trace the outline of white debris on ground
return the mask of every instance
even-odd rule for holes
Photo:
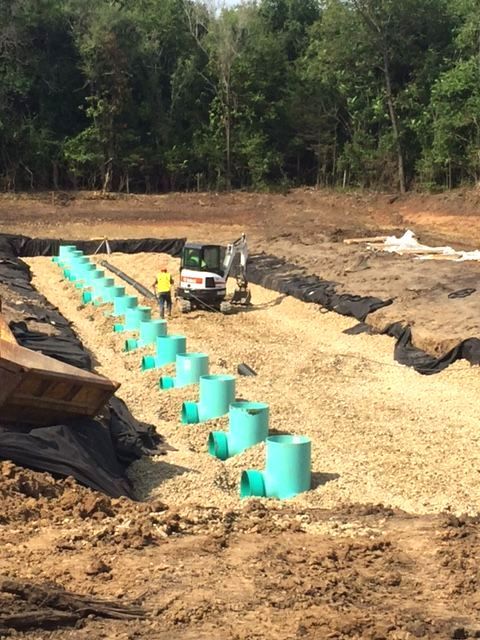
[[[443,246],[435,247],[422,244],[418,241],[414,232],[408,229],[401,237],[391,236],[386,237],[383,244],[375,243],[376,244],[368,243],[367,245],[369,249],[376,251],[381,251],[403,255],[414,255],[416,259],[422,260],[437,259],[446,259],[456,261],[480,261],[480,250],[470,251],[458,251],[449,246]]]

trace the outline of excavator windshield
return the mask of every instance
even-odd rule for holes
[[[218,273],[222,273],[221,251],[220,247],[215,245],[185,245],[182,254],[182,268]]]

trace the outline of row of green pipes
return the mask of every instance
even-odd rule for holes
[[[126,295],[125,287],[116,285],[113,278],[109,277],[73,245],[60,245],[58,256],[52,259],[63,271],[63,275],[82,291],[82,302],[99,306],[109,303],[113,305],[113,310],[107,314],[116,320],[112,330],[118,333],[135,333],[137,338],[126,338],[124,348],[126,352],[148,346],[155,346],[155,354],[143,356],[141,366],[143,371],[160,368],[171,363],[176,363],[176,377],[162,376],[159,381],[159,389],[165,390],[199,384],[199,402],[184,402],[181,411],[181,424],[195,424],[229,414],[229,432],[213,431],[208,436],[208,452],[223,461],[261,442],[266,441],[266,464],[264,470],[247,470],[242,472],[240,483],[240,497],[253,496],[287,498],[309,490],[311,486],[311,440],[305,436],[283,435],[269,436],[269,405],[258,402],[236,401],[236,378],[230,375],[210,375],[208,354],[201,353],[187,353],[186,337],[182,335],[168,335],[166,320],[151,319],[151,307],[139,305],[137,297]]]

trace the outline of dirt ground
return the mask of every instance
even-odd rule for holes
[[[49,476],[22,471],[5,462],[0,465],[2,506],[0,569],[1,638],[76,639],[235,640],[352,638],[404,640],[419,638],[480,638],[477,553],[480,527],[476,519],[441,516],[416,518],[381,507],[358,506],[303,512],[288,504],[270,508],[251,500],[242,509],[225,511],[215,508],[166,506],[160,502],[138,504],[100,498],[69,481],[53,483]],[[98,607],[103,600],[127,607],[142,606],[144,619],[110,619],[100,615],[80,616],[75,626],[54,631],[8,631],[8,617],[20,614],[45,615],[49,606],[72,617],[72,610],[62,605],[57,589],[87,597]],[[32,584],[42,589],[41,599],[24,591]],[[315,531],[305,529],[304,518],[306,514]]]
[[[418,261],[408,257],[373,253],[362,246],[348,246],[342,243],[345,238],[389,234],[400,234],[410,227],[423,242],[431,244],[450,244],[459,249],[480,249],[480,192],[458,190],[447,194],[431,195],[409,194],[401,197],[385,194],[347,193],[299,189],[283,194],[262,194],[235,192],[230,194],[196,193],[144,196],[136,195],[103,197],[94,193],[0,196],[0,230],[31,235],[71,238],[185,237],[192,240],[226,243],[246,231],[253,252],[265,251],[293,262],[311,273],[336,283],[338,291],[359,295],[370,295],[393,300],[393,304],[371,315],[366,321],[380,331],[395,322],[411,325],[413,344],[434,355],[442,356],[462,340],[480,335],[479,289],[467,298],[448,299],[448,294],[466,288],[476,289],[480,275],[480,263],[458,263],[435,261]]]
[[[97,371],[123,382],[119,394],[139,419],[154,425],[175,449],[164,456],[136,463],[129,474],[144,503],[99,499],[68,481],[60,483],[4,465],[9,539],[14,528],[18,539],[0,551],[0,571],[7,579],[42,584],[48,580],[70,591],[104,599],[140,604],[147,612],[146,621],[115,622],[97,616],[78,624],[74,631],[39,632],[37,638],[196,638],[229,639],[352,638],[391,639],[476,637],[480,630],[475,549],[480,528],[475,516],[461,517],[462,512],[476,513],[479,498],[476,417],[479,381],[475,370],[459,362],[440,375],[426,378],[391,361],[391,340],[384,336],[351,336],[342,332],[355,323],[335,314],[320,314],[313,306],[253,286],[253,310],[228,317],[201,312],[172,318],[169,333],[186,333],[188,349],[209,352],[212,372],[233,372],[242,360],[258,371],[257,378],[237,378],[237,397],[270,403],[272,431],[307,434],[313,441],[313,490],[286,502],[238,499],[238,482],[241,469],[263,467],[262,445],[222,464],[206,452],[206,437],[212,428],[227,428],[224,418],[207,425],[181,426],[178,419],[182,400],[196,398],[194,388],[161,393],[156,385],[162,371],[140,372],[141,352],[123,353],[124,336],[112,333],[112,323],[101,308],[79,306],[79,292],[61,280],[58,269],[46,258],[29,259],[35,285],[67,318],[95,359]],[[159,257],[149,254],[129,256],[113,254],[110,261],[146,284]],[[15,610],[20,596],[9,596],[8,605]]]
[[[108,499],[73,483],[20,469],[7,462],[0,463],[0,638],[58,639],[249,640],[337,639],[400,640],[480,637],[478,478],[480,459],[478,448],[478,371],[460,360],[437,376],[423,377],[393,361],[391,338],[343,333],[356,322],[254,286],[252,310],[228,316],[197,312],[172,318],[168,331],[187,335],[187,349],[208,352],[212,373],[233,373],[241,361],[257,370],[257,378],[237,378],[237,397],[270,403],[272,431],[304,434],[312,437],[312,491],[284,502],[237,498],[240,470],[263,467],[264,451],[261,445],[225,463],[214,460],[205,450],[210,429],[226,429],[226,419],[199,426],[179,425],[180,402],[197,398],[194,389],[158,391],[158,377],[172,369],[142,373],[139,367],[142,352],[123,352],[124,336],[114,334],[103,309],[80,306],[78,293],[46,258],[29,259],[37,288],[64,314],[93,356],[97,371],[123,382],[119,393],[137,418],[154,425],[174,449],[166,455],[134,464],[129,474],[142,502]],[[344,280],[340,266],[365,257],[337,241],[348,235],[402,230],[416,220],[424,241],[444,243],[451,227],[454,246],[480,246],[480,236],[474,223],[475,193],[453,198],[393,200],[387,196],[341,196],[305,191],[280,196],[237,194],[222,196],[193,194],[120,200],[57,201],[5,200],[0,203],[1,230],[63,237],[180,236],[225,241],[246,229],[256,249],[285,256],[307,266],[320,258],[318,273],[325,276],[329,255],[336,255],[339,287],[360,286],[372,274],[373,286],[388,292],[392,279],[400,288],[410,285],[406,275],[421,268],[407,259],[391,258],[367,257],[375,266],[350,272],[357,280]],[[443,264],[439,285],[434,272],[416,274],[416,299],[403,289],[409,305],[397,306],[414,316],[432,350],[440,350],[466,332],[478,336],[472,297],[442,304],[444,294],[457,287],[457,278],[475,278],[475,266]],[[131,256],[115,254],[109,260],[148,286],[160,258],[150,254]],[[39,617],[56,614],[55,630],[13,631],[19,614]],[[71,605],[72,593],[90,598],[88,608]],[[435,319],[428,315],[422,298],[437,302]],[[142,607],[143,618],[127,617],[131,607]],[[393,280],[396,263],[404,275]],[[126,609],[112,614],[112,603]],[[444,311],[451,302],[462,306]],[[456,320],[466,314],[466,325]]]

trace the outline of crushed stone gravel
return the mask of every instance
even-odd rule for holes
[[[342,332],[356,322],[333,313],[320,314],[317,307],[252,285],[253,308],[230,316],[197,311],[185,316],[175,313],[169,324],[169,333],[185,333],[188,350],[209,353],[211,373],[235,373],[239,363],[245,362],[258,372],[257,377],[237,377],[237,398],[269,402],[271,431],[301,434],[312,438],[312,490],[287,502],[301,509],[312,507],[330,508],[342,503],[380,503],[415,513],[431,513],[447,510],[457,513],[477,513],[480,502],[480,459],[478,419],[479,371],[460,360],[439,375],[424,377],[393,361],[393,341],[385,336],[347,335]],[[173,367],[141,373],[141,352],[123,352],[124,335],[112,333],[112,320],[104,315],[105,309],[80,305],[78,291],[63,280],[57,267],[45,258],[29,258],[34,284],[70,321],[88,350],[94,355],[97,371],[122,383],[119,393],[139,420],[152,424],[176,450],[164,456],[141,460],[130,467],[130,477],[142,499],[160,499],[170,503],[239,508],[238,486],[241,470],[264,466],[264,445],[259,445],[223,463],[208,454],[206,444],[210,430],[227,429],[227,418],[193,426],[180,425],[181,402],[197,399],[197,387],[160,391],[157,386],[160,375],[173,373]],[[149,287],[160,263],[168,260],[169,269],[176,275],[179,261],[159,254],[110,255],[107,260]]]

